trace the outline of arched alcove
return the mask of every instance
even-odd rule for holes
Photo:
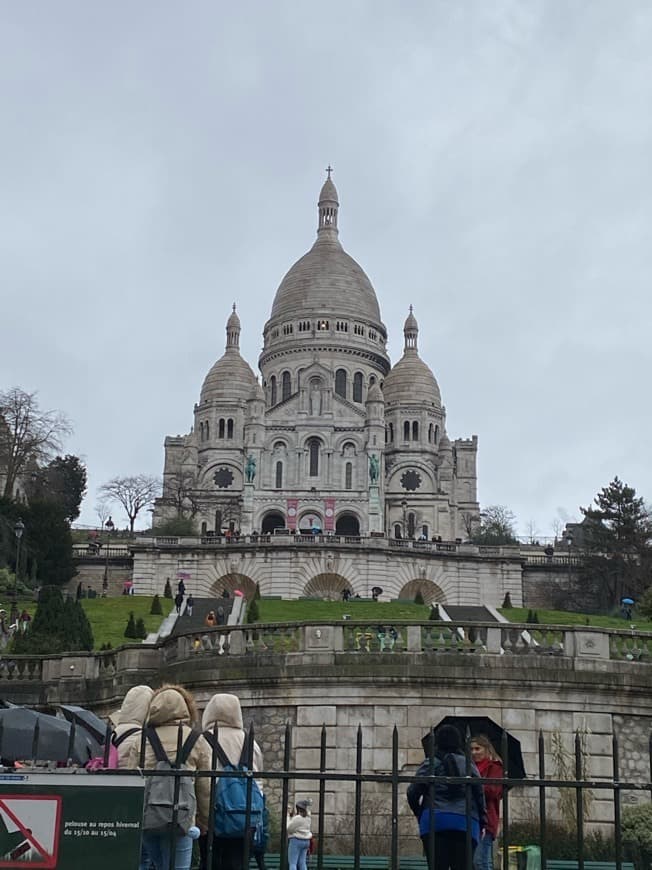
[[[360,536],[360,523],[358,517],[354,514],[350,512],[344,512],[337,517],[336,524],[336,534],[347,536]]]
[[[268,512],[262,519],[261,534],[271,534],[278,528],[285,528],[285,519],[282,513],[275,511]]]
[[[440,587],[432,581],[425,579],[415,579],[402,586],[398,598],[408,600],[414,600],[419,592],[425,604],[439,603],[446,604],[446,598]]]
[[[341,575],[330,572],[326,572],[313,577],[307,584],[303,591],[303,595],[307,597],[320,598],[324,600],[341,600],[342,596],[342,592],[346,589],[350,592],[354,591],[349,581]]]
[[[222,576],[212,584],[210,596],[217,599],[221,598],[225,588],[231,597],[236,590],[242,591],[244,597],[247,601],[251,601],[255,592],[256,584],[250,577],[236,572],[232,572]]]

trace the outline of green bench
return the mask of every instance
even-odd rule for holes
[[[355,863],[354,855],[341,855],[323,854],[322,859],[322,870],[353,870]],[[388,856],[372,856],[364,855],[359,858],[359,870],[388,870],[390,862]],[[265,865],[268,870],[279,870],[280,864],[280,855],[276,853],[265,853]],[[401,867],[405,870],[425,870],[426,866],[424,859],[417,858],[418,864],[406,863],[416,860],[413,858],[403,859],[401,861]],[[309,863],[312,870],[316,870],[318,863],[317,855],[313,854],[309,859]],[[250,862],[250,870],[258,870],[253,857]]]
[[[546,870],[578,870],[578,862],[575,860],[549,859],[546,862]],[[585,870],[616,870],[617,866],[616,862],[589,861],[585,860],[583,864]],[[622,870],[634,870],[634,863],[623,862],[621,865]]]

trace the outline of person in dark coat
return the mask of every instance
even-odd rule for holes
[[[471,785],[471,800],[470,813],[467,818],[466,785],[460,784],[414,782],[408,787],[407,794],[408,803],[419,823],[419,831],[430,870],[465,870],[467,865],[466,844],[466,828],[470,825],[472,848],[475,849],[486,826],[486,808],[482,785],[478,782]],[[467,760],[464,753],[461,734],[454,726],[443,725],[435,733],[434,771],[431,767],[431,761],[427,757],[417,771],[417,776],[428,776],[432,772],[439,777],[463,777],[467,775]],[[478,778],[479,773],[475,765],[470,762],[471,777]],[[435,848],[433,857],[431,846],[431,833],[434,829]]]
[[[180,614],[184,599],[184,595],[179,591],[176,595],[174,600],[177,614]]]

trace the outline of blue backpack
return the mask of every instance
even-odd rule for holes
[[[217,778],[215,793],[214,818],[214,832],[216,837],[231,838],[244,838],[247,830],[253,831],[254,844],[259,844],[263,837],[264,825],[264,796],[256,780],[251,776],[231,776],[225,775]],[[219,742],[214,739],[214,735],[209,732],[204,735],[214,748],[223,770],[247,772],[249,768],[246,763],[246,745],[244,744],[238,764],[234,765],[228,758]],[[249,808],[247,797],[248,788],[250,788]],[[247,811],[249,824],[247,826]]]

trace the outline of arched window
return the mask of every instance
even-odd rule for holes
[[[353,466],[351,462],[347,462],[345,468],[345,490],[352,490],[352,482]]]
[[[234,436],[234,422],[232,418],[227,419],[227,438],[231,440]]]
[[[363,379],[363,375],[361,372],[357,372],[354,374],[353,385],[353,402],[361,403],[363,401],[362,397]]]
[[[337,369],[335,377],[335,392],[340,396],[346,399],[347,383],[347,374],[346,370],[342,369]]]
[[[315,477],[319,475],[319,465],[320,443],[317,438],[313,438],[308,441],[309,457],[309,474],[311,477]]]
[[[424,524],[422,527],[422,535],[427,541],[428,537],[429,529],[428,530],[428,525]]]
[[[410,439],[410,425],[409,421],[404,421],[404,427],[403,425],[404,430],[403,439],[405,441],[409,441]]]
[[[389,442],[393,444],[394,438],[393,424],[391,421],[389,424]]]
[[[207,442],[208,441],[210,436],[209,433],[209,423],[210,422],[206,421],[204,427],[204,438]]]
[[[413,421],[412,426],[412,440],[414,441],[418,441],[419,439],[419,425],[418,421]]]
[[[291,377],[289,371],[284,371],[282,375],[282,400],[284,401],[290,398],[291,394]]]
[[[277,461],[275,469],[275,488],[281,489],[283,485],[283,464],[281,461]]]
[[[402,537],[401,525],[398,522],[394,527],[394,537],[397,539],[403,538]]]
[[[273,407],[277,402],[277,380],[275,375],[272,375],[270,381],[270,391],[271,395],[270,398],[270,402]]]
[[[431,423],[429,424],[428,433],[428,442],[431,443],[433,442],[434,430],[433,424]]]
[[[376,377],[373,375],[371,375],[369,379],[369,385],[370,387],[374,384],[376,383]]]
[[[200,423],[200,441],[203,441],[204,439],[203,423],[204,422]]]
[[[225,419],[220,417],[219,421],[218,434],[218,438],[223,439],[225,436]]]
[[[203,520],[201,524],[201,528],[200,532],[201,536],[206,536],[207,530],[207,523]]]
[[[219,535],[221,533],[222,525],[222,514],[221,510],[216,510],[215,515],[215,533]]]
[[[439,440],[439,426],[435,424],[434,435],[434,443],[437,444]]]
[[[407,535],[409,538],[413,538],[415,533],[416,518],[414,513],[410,512],[407,518]]]

